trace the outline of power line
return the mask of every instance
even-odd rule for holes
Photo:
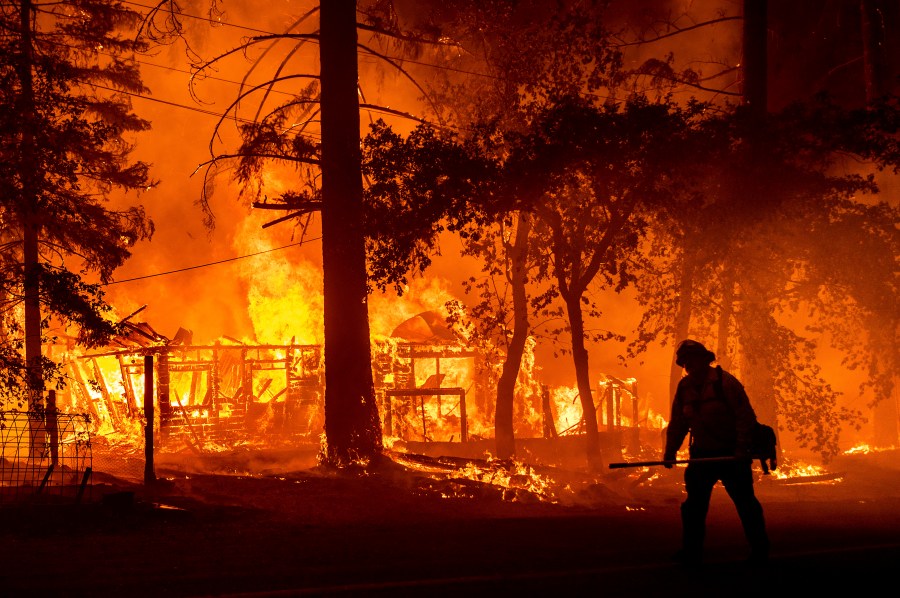
[[[180,108],[223,119],[235,120],[245,124],[256,124],[255,121],[248,119],[221,113],[175,102],[156,98],[138,93],[115,89],[94,83],[84,82],[86,84],[101,89],[147,100],[175,107]],[[320,136],[313,133],[306,132],[301,134],[308,137],[319,138]]]
[[[252,124],[252,121],[238,117],[231,117],[221,113],[196,107],[186,105],[171,101],[165,100],[142,94],[123,90],[115,89],[94,83],[84,82],[88,85],[116,93],[121,93],[130,96],[144,99],[150,101],[159,103],[192,111],[211,116],[222,118],[233,118],[246,124]]]
[[[496,75],[434,64],[401,57],[386,55],[389,58],[407,63],[448,71],[500,80],[504,79],[503,77]],[[249,31],[262,34],[276,36],[284,34],[275,32],[227,22],[199,16],[183,12],[177,14],[184,17],[207,22],[219,26],[225,26]],[[149,10],[153,10],[155,7],[145,5],[137,2],[129,1],[122,2]],[[315,40],[307,40],[313,43],[319,43]]]
[[[384,53],[385,58],[395,60],[401,63],[413,64],[430,68],[502,81],[508,81],[508,77],[481,72],[469,70],[415,60],[407,57],[399,57]],[[223,26],[241,29],[267,35],[278,36],[285,34],[217,20],[179,11],[178,16],[204,21],[219,26]],[[124,0],[123,4],[128,4],[149,10],[157,8],[136,2]],[[139,61],[139,62],[160,68],[168,69],[178,72],[186,72],[170,67]],[[210,76],[209,78],[240,85],[242,84],[234,81]],[[380,57],[361,47],[363,52],[376,58]],[[608,99],[603,96],[591,93],[590,95],[602,99]],[[318,43],[315,39],[309,39],[309,43]],[[276,91],[276,93],[288,93],[286,92]]]
[[[187,105],[167,100],[160,99],[138,93],[112,88],[95,83],[87,82],[82,83],[101,89],[147,100],[175,107],[180,108],[223,119],[235,120],[245,124],[257,124],[253,120]],[[387,108],[381,108],[361,105],[360,110],[372,113],[383,114],[407,118],[421,122],[425,122],[421,119],[402,114],[398,111]],[[305,132],[301,135],[319,139],[321,135],[309,132]]]
[[[185,74],[193,77],[196,74],[188,70],[187,70],[146,61],[134,59],[136,63],[143,65]],[[211,80],[218,81],[244,87],[253,87],[246,83],[209,75],[204,75],[202,80]],[[291,96],[296,95],[289,92],[273,89],[272,93]]]
[[[384,57],[403,63],[414,64],[435,69],[498,80],[509,80],[502,76],[451,67],[385,54]],[[130,95],[220,118],[233,119],[246,124],[253,124],[254,121],[213,111],[202,109],[135,93],[121,92]],[[177,15],[220,25],[233,27],[268,35],[277,36],[282,34],[256,28],[219,21],[182,12]],[[173,67],[137,60],[141,64],[172,71],[193,75],[194,73]],[[244,83],[218,77],[209,76],[210,79],[243,86]],[[150,10],[154,7],[126,0],[124,3]],[[360,48],[364,53],[375,58],[381,57],[364,48]],[[272,92],[287,95],[293,95],[288,92],[273,89]],[[361,108],[369,112],[383,112],[367,108]],[[601,99],[605,97],[592,93],[588,94]],[[314,134],[304,133],[312,137],[318,137]]]
[[[270,35],[279,35],[273,32],[218,20],[194,15],[184,12],[178,12],[177,17],[184,17],[207,22],[217,26],[230,27]],[[127,0],[123,0],[123,4],[135,6],[152,11],[157,9],[157,6],[150,6]]]
[[[102,286],[107,286],[151,278],[178,273],[182,272],[211,266],[256,256],[300,245],[320,239],[322,237],[316,237],[287,245],[258,252],[207,263],[191,266],[174,270],[156,273],[102,284]]]

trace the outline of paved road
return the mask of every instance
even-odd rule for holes
[[[661,562],[588,568],[512,572],[504,574],[396,580],[373,583],[340,584],[225,594],[237,598],[267,598],[298,596],[512,596],[633,596],[639,597],[704,596],[831,596],[841,593],[866,596],[891,595],[896,591],[896,574],[900,560],[900,543],[873,546],[848,546],[844,548],[781,554],[764,566],[749,566],[741,561],[721,560],[688,569]]]
[[[753,567],[743,562],[745,550],[733,509],[717,498],[710,519],[707,563],[697,568],[678,567],[669,561],[677,532],[677,506],[627,512],[502,518],[457,518],[429,521],[364,522],[321,525],[280,523],[266,515],[231,509],[206,512],[94,513],[95,520],[67,520],[45,528],[29,527],[0,535],[0,560],[3,564],[0,596],[267,596],[338,595],[381,596],[694,596],[829,595],[853,589],[855,595],[893,595],[900,563],[900,501],[893,499],[863,503],[842,501],[830,503],[784,502],[767,504],[767,515],[773,542],[773,558],[765,568]]]
[[[831,485],[785,486],[767,480],[757,485],[773,545],[771,562],[761,569],[744,563],[747,550],[733,506],[720,488],[714,493],[708,524],[706,563],[698,568],[681,568],[670,561],[680,536],[678,471],[654,487],[629,479],[612,480],[581,493],[592,500],[582,505],[508,504],[491,493],[447,500],[414,475],[397,480],[332,478],[306,474],[258,477],[189,474],[173,480],[170,487],[132,502],[116,500],[73,506],[0,507],[0,598],[32,596],[149,597],[350,595],[355,596],[772,596],[895,595],[900,567],[900,500],[895,469],[880,469],[872,474]]]

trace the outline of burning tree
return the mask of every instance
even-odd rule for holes
[[[4,392],[16,395],[16,379],[26,381],[28,407],[38,408],[46,378],[56,371],[53,363],[41,355],[42,337],[51,315],[80,326],[80,340],[89,345],[102,342],[116,331],[99,286],[85,282],[81,276],[93,271],[103,283],[129,257],[134,242],[151,237],[153,226],[139,206],[116,211],[106,205],[114,190],[142,190],[154,184],[149,177],[147,164],[129,159],[132,146],[126,140],[127,134],[147,129],[149,124],[132,113],[128,93],[144,92],[134,57],[145,45],[123,36],[139,22],[139,15],[118,2],[106,0],[75,0],[64,3],[24,1],[4,4],[0,10],[0,71],[4,85],[0,86],[0,142],[2,194],[4,298],[8,305],[24,305],[24,310],[6,322],[3,350],[5,366]],[[81,271],[73,272],[65,260],[81,264]],[[24,365],[15,350],[24,345]]]

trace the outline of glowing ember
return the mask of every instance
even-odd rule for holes
[[[454,476],[493,485],[508,490],[502,494],[505,499],[514,502],[522,499],[521,493],[516,491],[522,490],[533,495],[546,502],[554,503],[558,501],[553,490],[554,485],[551,480],[536,473],[531,466],[521,463],[512,462],[497,467],[493,460],[488,460],[487,466],[480,466],[474,463],[470,463],[464,467],[457,470]]]

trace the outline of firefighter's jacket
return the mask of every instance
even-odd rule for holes
[[[674,459],[686,436],[690,434],[690,458],[729,456],[749,457],[751,449],[751,434],[757,419],[744,387],[737,378],[720,368],[710,367],[703,381],[698,384],[688,375],[680,380],[674,397],[670,419],[666,434],[665,460]],[[721,375],[721,385],[716,384]]]

